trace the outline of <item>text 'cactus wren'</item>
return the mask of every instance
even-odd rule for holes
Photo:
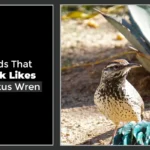
[[[144,107],[144,103],[141,97],[134,87],[127,81],[126,77],[131,68],[140,67],[141,65],[133,63],[130,63],[124,59],[118,59],[109,63],[102,71],[101,80],[100,79],[100,84],[97,89],[94,96],[94,101],[98,108],[101,113],[113,122],[116,126],[115,130],[113,134],[111,143],[115,135],[120,122],[127,122],[134,121],[138,122],[142,120],[143,116]]]

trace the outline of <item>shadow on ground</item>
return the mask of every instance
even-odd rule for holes
[[[100,82],[101,72],[104,67],[108,61],[105,62],[97,65],[85,67],[80,67],[67,70],[69,71],[64,71],[62,72],[61,81],[61,107],[62,109],[67,108],[80,107],[85,106],[89,106],[94,105],[93,99],[95,91]],[[131,70],[128,76],[128,79],[139,92],[145,101],[150,101],[150,74],[143,68],[139,68]],[[133,57],[131,61],[133,62],[138,61],[134,58]]]
[[[89,140],[82,142],[84,143],[77,144],[80,145],[95,145],[93,144],[100,142],[98,141],[103,141],[107,139],[107,138],[111,138],[114,131],[115,130],[112,130],[108,131],[100,135],[96,136],[93,138]]]

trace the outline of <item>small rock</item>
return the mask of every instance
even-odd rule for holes
[[[103,140],[99,140],[99,142],[101,145],[105,145],[105,142]]]
[[[119,41],[124,39],[124,36],[120,33],[118,33],[115,39],[115,40],[119,40]]]
[[[99,26],[95,21],[91,20],[87,22],[87,26],[94,28],[98,28]]]

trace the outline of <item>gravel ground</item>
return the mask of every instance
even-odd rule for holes
[[[105,62],[100,64],[92,66],[86,67],[81,67],[70,69],[66,71],[62,71],[61,82],[61,145],[108,145],[112,133],[114,128],[114,124],[101,115],[94,104],[93,99],[94,93],[99,83],[100,79],[101,71],[105,64]],[[92,19],[99,27],[95,28],[89,27],[88,24],[89,20],[69,20],[61,22],[61,55],[62,67],[77,64],[85,63],[89,62],[93,62],[97,60],[101,60],[117,54],[124,51],[127,51],[127,45],[129,44],[125,38],[119,40],[117,37],[119,33],[101,16],[99,15]],[[148,84],[150,81],[150,74],[142,68],[140,69],[136,69],[130,73],[128,78],[131,83],[135,86],[142,96],[145,101],[150,99],[150,87]],[[150,106],[146,105],[145,115],[145,119],[149,120],[150,110]],[[134,55],[126,56],[120,58],[125,58],[131,61],[137,61]]]
[[[122,40],[116,40],[118,33],[102,16],[98,15],[94,19],[88,20],[72,20],[62,21],[61,24],[61,54],[62,66],[66,65],[66,63],[70,61],[70,64],[88,62],[92,60],[97,59],[100,57],[102,52],[111,54],[111,49],[116,49],[123,48],[127,44],[127,40],[125,38]],[[96,28],[89,27],[88,24],[91,20],[98,25],[100,26]]]

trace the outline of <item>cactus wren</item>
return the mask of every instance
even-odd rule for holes
[[[94,97],[94,101],[96,105],[97,105],[100,112],[109,119],[116,125],[116,127],[113,134],[111,142],[112,143],[114,137],[119,126],[120,122],[127,122],[134,121],[138,122],[142,120],[143,119],[144,103],[141,97],[134,87],[127,81],[126,77],[131,68],[140,67],[142,66],[134,63],[130,63],[124,59],[118,59],[108,63],[108,64],[102,71],[102,73],[100,83],[95,93]]]

